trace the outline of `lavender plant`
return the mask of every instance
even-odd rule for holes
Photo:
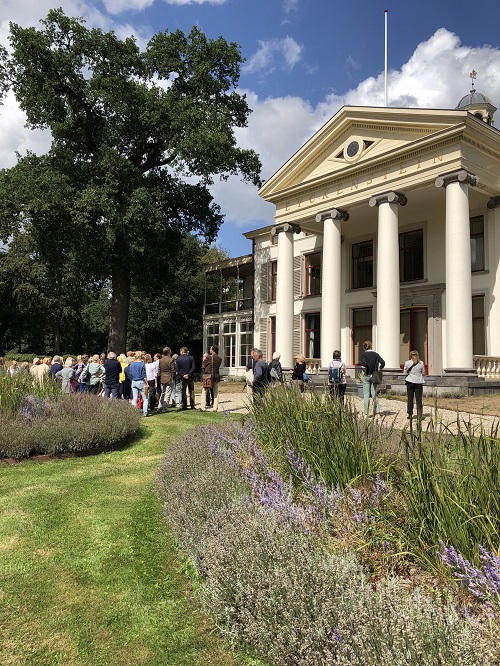
[[[140,425],[140,413],[124,401],[111,401],[84,394],[70,394],[54,398],[45,398],[29,395],[22,400],[16,414],[0,411],[0,458],[10,458],[21,459],[34,454],[57,454],[65,452],[76,452],[119,443],[136,432]]]
[[[53,398],[58,399],[61,393],[61,384],[55,382],[50,378],[43,382],[36,381],[29,373],[20,372],[11,377],[5,373],[0,374],[0,413],[6,416],[14,416],[19,410],[28,395],[42,399]]]
[[[500,612],[500,558],[496,553],[487,551],[483,546],[479,545],[479,551],[480,567],[475,567],[464,556],[457,552],[453,546],[446,546],[444,542],[440,541],[441,548],[438,552],[439,557],[452,571],[457,579],[474,595],[478,598],[489,602]]]

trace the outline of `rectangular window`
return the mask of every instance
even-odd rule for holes
[[[319,359],[321,354],[320,347],[320,313],[310,313],[305,315],[305,354],[306,358],[315,358]]]
[[[367,340],[372,341],[372,309],[371,307],[352,309],[352,364],[359,364],[360,362],[363,351],[363,342]]]
[[[209,323],[206,328],[207,336],[207,349],[214,345],[218,347],[220,346],[219,333],[219,323]]]
[[[351,284],[353,289],[364,288],[373,286],[373,240],[352,244],[352,275]]]
[[[224,323],[223,328],[223,365],[228,368],[231,367],[235,367],[236,349],[236,322],[231,322],[229,323]]]
[[[321,294],[321,253],[318,252],[313,254],[309,254],[305,256],[305,296]]]
[[[484,234],[484,217],[482,215],[470,218],[470,235],[471,257],[471,268],[472,272],[483,271],[485,268],[485,257]]]
[[[245,366],[249,357],[250,357],[250,352],[252,348],[252,337],[251,322],[240,322],[240,350],[239,354],[240,358],[239,366]]]
[[[423,229],[403,233],[399,235],[399,252],[400,282],[406,282],[420,280],[424,278],[424,263],[423,240]]]
[[[274,317],[270,317],[270,357],[273,357],[272,356],[276,350],[276,317],[272,316]]]
[[[474,295],[472,298],[472,312],[473,334],[473,355],[486,355],[485,330],[485,299],[484,295]]]
[[[270,261],[270,301],[276,301],[276,297],[277,275],[277,261]]]

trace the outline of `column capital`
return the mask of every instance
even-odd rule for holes
[[[492,209],[496,208],[500,206],[500,195],[491,198],[488,200],[487,205],[488,209]]]
[[[404,193],[397,191],[390,191],[370,198],[369,202],[369,206],[372,207],[379,206],[384,203],[394,203],[403,206],[407,205],[407,198]]]
[[[465,169],[461,169],[436,177],[435,186],[439,188],[444,186],[445,188],[451,183],[457,182],[475,186],[479,185],[479,178],[474,174]]]
[[[285,223],[274,226],[271,231],[272,236],[278,235],[279,233],[284,232],[300,233],[302,228],[298,225],[291,223],[285,222]]]
[[[349,221],[349,213],[345,210],[338,208],[333,208],[333,209],[319,213],[315,217],[316,222],[320,222],[324,219],[332,218],[333,219],[339,219],[343,221]]]

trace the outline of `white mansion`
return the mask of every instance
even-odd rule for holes
[[[311,367],[325,369],[335,348],[340,350],[352,376],[360,358],[361,342],[369,338],[386,363],[386,369],[397,373],[412,349],[417,349],[430,375],[463,375],[470,373],[499,378],[500,360],[500,132],[492,126],[495,108],[487,97],[473,90],[452,110],[357,107],[344,107],[266,182],[258,194],[276,206],[275,224],[244,234],[253,241],[253,254],[208,267],[207,272],[236,282],[236,298],[225,302],[222,286],[220,303],[205,305],[204,344],[219,343],[227,373],[237,374],[247,360],[251,346],[260,347],[268,358],[278,349],[284,367],[292,367],[295,353],[305,354]]]

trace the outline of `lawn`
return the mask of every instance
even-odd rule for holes
[[[239,663],[229,653],[193,600],[186,566],[163,522],[160,505],[154,492],[153,475],[169,442],[190,427],[222,419],[220,415],[183,412],[150,417],[143,425],[142,434],[125,449],[95,456],[50,461],[42,463],[26,462],[0,468],[0,663],[4,666],[41,666],[59,664],[66,666],[132,666],[231,665]]]

